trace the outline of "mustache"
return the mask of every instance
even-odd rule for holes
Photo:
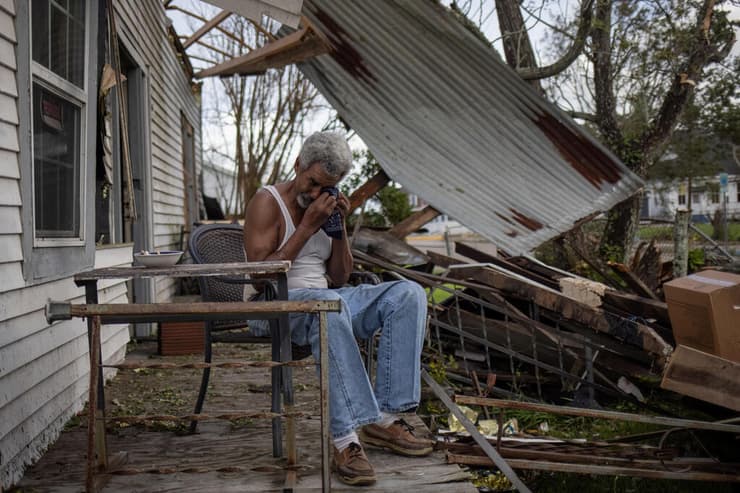
[[[307,193],[300,193],[297,197],[297,201],[300,207],[304,208],[304,209],[308,207],[313,201],[314,199]]]

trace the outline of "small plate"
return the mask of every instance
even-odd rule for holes
[[[179,261],[183,254],[183,251],[158,251],[156,252],[142,252],[134,253],[134,259],[139,264],[148,267],[165,267],[174,265]]]

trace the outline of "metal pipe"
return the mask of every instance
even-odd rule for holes
[[[455,416],[476,442],[499,469],[509,480],[516,489],[523,493],[531,493],[527,486],[521,481],[511,467],[480,433],[472,422],[468,419],[434,379],[424,370],[421,370],[421,376],[434,393]]]

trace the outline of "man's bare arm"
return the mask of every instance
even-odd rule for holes
[[[297,228],[295,232],[280,249],[280,217],[281,213],[278,204],[268,192],[262,190],[257,192],[247,207],[244,230],[244,242],[247,258],[251,261],[282,260],[293,261],[311,236],[304,228]]]

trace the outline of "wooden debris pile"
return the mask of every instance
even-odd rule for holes
[[[472,384],[471,374],[494,375],[497,383],[489,389],[490,394],[502,396],[521,395],[558,402],[564,396],[593,404],[601,394],[641,401],[642,396],[634,381],[658,381],[673,347],[666,303],[621,292],[551,268],[528,258],[494,256],[462,243],[456,243],[456,252],[476,262],[468,262],[427,251],[430,262],[421,268],[404,268],[373,255],[355,251],[355,261],[367,268],[380,268],[415,280],[430,290],[430,345],[442,360],[454,354],[460,367],[447,369],[451,377]]]

